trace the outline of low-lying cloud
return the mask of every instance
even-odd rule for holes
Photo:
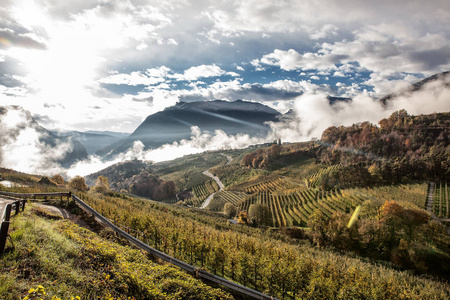
[[[429,82],[423,86],[420,90],[413,92],[404,92],[393,98],[384,106],[379,100],[374,99],[365,94],[361,94],[355,97],[350,101],[343,101],[330,104],[325,94],[306,94],[297,98],[294,107],[294,113],[286,117],[280,122],[271,122],[270,125],[273,131],[273,137],[279,137],[284,141],[305,141],[314,138],[320,138],[324,130],[331,126],[347,126],[359,122],[368,121],[376,124],[380,120],[388,117],[394,112],[405,108],[409,114],[417,115],[422,114],[429,114],[435,112],[448,112],[450,109],[450,76],[446,76],[438,80]]]
[[[212,134],[208,132],[203,132],[196,126],[191,127],[192,135],[190,139],[185,139],[171,144],[167,144],[155,149],[144,150],[144,144],[140,141],[135,141],[133,145],[127,152],[119,154],[112,160],[104,162],[97,156],[91,156],[89,160],[80,162],[72,166],[68,172],[68,176],[82,175],[84,176],[95,172],[114,164],[122,161],[135,159],[156,162],[167,161],[187,155],[201,153],[207,151],[225,150],[245,148],[250,145],[265,142],[267,138],[252,137],[247,134],[227,135],[223,130],[217,130]]]
[[[33,174],[55,174],[61,172],[62,168],[58,162],[64,158],[66,154],[72,151],[73,144],[70,141],[57,143],[54,147],[44,141],[50,136],[48,132],[36,123],[28,112],[18,107],[8,106],[10,107],[0,107],[0,165],[3,167]]]

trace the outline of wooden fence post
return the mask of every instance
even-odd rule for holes
[[[9,224],[11,222],[7,221],[3,221],[0,226],[0,255],[3,254],[4,249],[5,247],[8,234]]]
[[[15,209],[15,214],[16,216],[19,212],[20,208],[20,203],[21,201],[19,200],[15,202],[15,206],[16,204]]]
[[[5,247],[8,234],[9,224],[11,209],[11,205],[9,204],[7,204],[5,208],[5,212],[4,217],[5,215],[5,220],[1,223],[0,228],[0,254],[4,254],[3,253]]]

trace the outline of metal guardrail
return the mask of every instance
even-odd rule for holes
[[[96,211],[76,196],[72,196],[72,199],[83,209],[97,218],[101,222],[112,229],[119,235],[138,247],[163,260],[175,265],[188,272],[194,274],[198,277],[226,287],[232,290],[256,299],[270,299],[276,300],[277,298],[270,296],[246,287],[210,273],[200,268],[193,266],[153,248],[129,234],[115,225],[109,220]]]
[[[26,198],[30,198],[34,199],[38,198],[57,197],[67,197],[69,200],[73,193],[69,192],[51,193],[16,193],[10,192],[0,191],[0,195],[12,197]]]
[[[26,200],[18,200],[14,202],[6,204],[6,205],[0,220],[1,221],[0,230],[0,255],[2,255],[4,251],[6,245],[6,241],[8,236],[8,232],[9,228],[11,211],[15,211],[16,216],[20,211],[20,207],[22,207],[22,211],[24,210],[25,206]]]

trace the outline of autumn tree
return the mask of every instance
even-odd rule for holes
[[[246,211],[240,211],[238,215],[238,223],[241,224],[247,224],[248,220],[248,216]]]
[[[51,176],[51,180],[57,184],[62,185],[66,184],[65,183],[65,182],[64,178],[59,174],[54,175],[52,178]]]
[[[95,185],[94,190],[99,193],[107,193],[110,189],[109,182],[108,178],[103,176],[99,176],[97,180]]]
[[[271,219],[271,214],[269,209],[267,206],[259,204],[251,204],[249,208],[248,215],[249,222],[255,225],[270,225]]]
[[[76,175],[78,176],[73,177],[69,182],[69,187],[80,191],[86,191],[89,189],[83,177]]]
[[[233,218],[236,214],[236,207],[232,204],[228,202],[224,205],[224,209],[223,210],[224,214],[230,218]]]

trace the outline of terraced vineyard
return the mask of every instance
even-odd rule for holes
[[[220,191],[216,193],[215,194],[208,207],[206,208],[215,211],[222,211],[224,206],[226,203],[230,203],[234,205],[234,206],[238,206],[241,201],[246,197],[247,197],[247,194],[243,192],[231,191]]]
[[[306,226],[309,219],[315,210],[319,210],[329,218],[335,211],[348,212],[352,211],[355,207],[363,202],[366,199],[348,190],[336,190],[323,193],[316,190],[308,189],[309,190],[298,191],[290,193],[274,193],[270,191],[261,192],[248,198],[239,204],[239,210],[248,211],[251,204],[261,204],[269,207],[272,214],[272,218],[273,226]]]
[[[324,177],[331,173],[333,171],[338,169],[339,167],[339,165],[332,165],[332,166],[324,168],[314,173],[306,178],[305,182],[308,187],[312,187],[313,188],[318,186]]]
[[[439,182],[435,184],[434,199],[433,212],[437,217],[442,218],[448,218],[450,217],[449,210],[449,194],[448,183],[446,182]]]
[[[254,194],[262,192],[282,190],[294,188],[298,188],[297,184],[293,183],[289,180],[285,180],[283,177],[273,176],[266,179],[260,180],[254,180],[247,183],[235,187],[233,188],[239,191],[242,191],[248,194]]]
[[[214,180],[210,180],[193,187],[192,190],[193,197],[187,200],[186,203],[193,206],[197,207],[201,206],[201,205],[206,198],[211,194],[219,190],[219,186],[217,184]]]

